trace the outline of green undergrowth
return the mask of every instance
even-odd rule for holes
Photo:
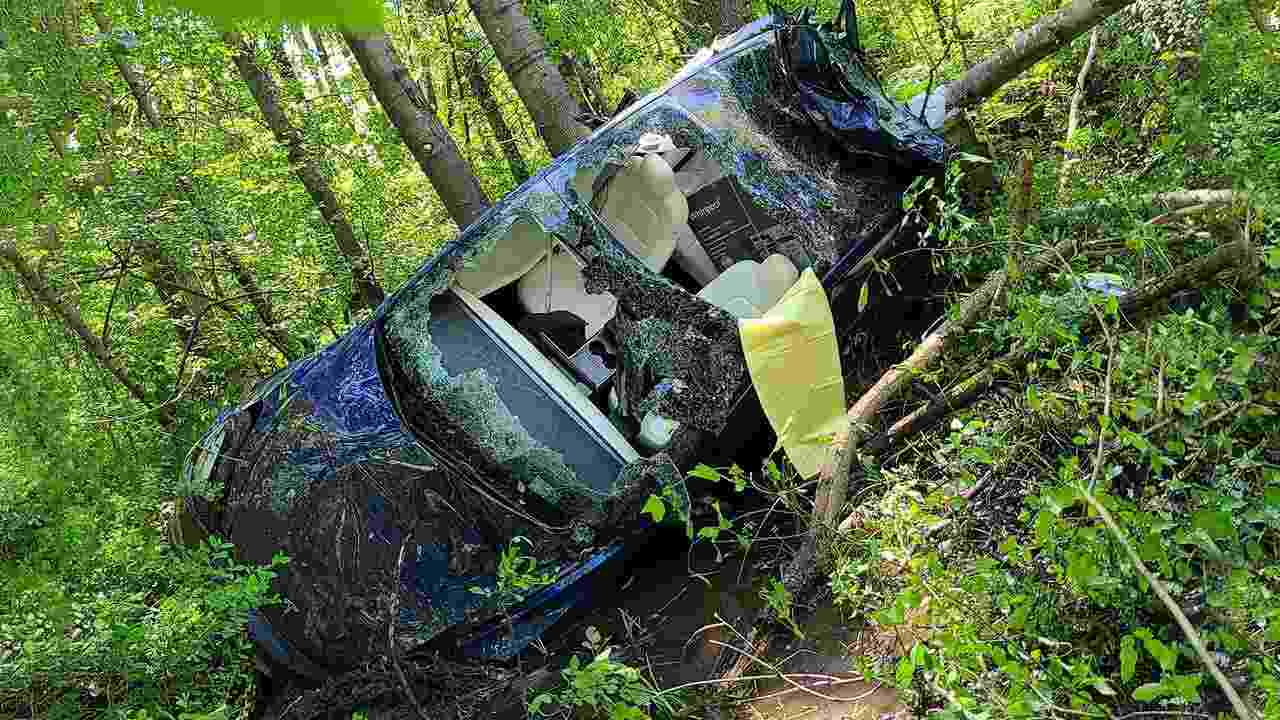
[[[1099,71],[1124,92],[1086,120],[1071,146],[1085,157],[1064,197],[1058,197],[1060,125],[1046,124],[1035,135],[1002,133],[997,122],[986,126],[1006,176],[1017,151],[1034,152],[1037,208],[1018,249],[1028,255],[1070,236],[1085,250],[1039,277],[1009,281],[999,304],[941,360],[917,378],[907,411],[991,366],[1002,379],[978,401],[859,468],[848,532],[834,542],[827,586],[850,622],[865,622],[884,645],[868,650],[859,667],[898,688],[913,712],[941,717],[1212,717],[1232,710],[1171,613],[1124,550],[1127,543],[1167,588],[1226,677],[1263,717],[1280,717],[1280,357],[1280,104],[1266,39],[1249,32],[1246,16],[1211,14],[1196,69],[1178,65],[1180,59],[1143,54],[1124,37],[1103,48]],[[1243,238],[1250,240],[1254,275],[1232,271],[1137,314],[1122,315],[1116,298],[1080,288],[1087,273],[1101,272],[1132,289]],[[938,264],[957,277],[976,279],[1005,266],[1010,251],[1007,197],[999,195],[992,212],[953,237]],[[1123,203],[1142,193],[1205,187],[1248,192],[1247,200],[1155,228],[1144,222],[1163,211]],[[1057,206],[1112,200],[1113,211],[1059,221]],[[1121,536],[1108,529],[1088,499],[1094,498],[1116,519]],[[1001,357],[1018,357],[1016,366],[1000,367]],[[1066,109],[1061,99],[1051,102],[1050,114]],[[1074,79],[1065,66],[1052,79]]]

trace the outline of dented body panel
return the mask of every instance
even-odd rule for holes
[[[857,257],[867,237],[897,222],[900,192],[913,177],[940,169],[946,149],[943,141],[886,98],[841,38],[794,19],[770,15],[702,53],[661,89],[635,104],[532,177],[436,254],[365,322],[329,347],[266,380],[244,404],[224,411],[187,463],[188,480],[222,488],[218,502],[192,507],[211,532],[227,535],[247,562],[267,563],[277,551],[292,558],[277,587],[287,602],[253,613],[250,633],[272,662],[318,679],[385,650],[388,626],[402,651],[432,646],[476,657],[508,657],[524,648],[582,598],[582,580],[650,531],[639,510],[654,488],[683,482],[683,470],[733,446],[728,432],[750,437],[749,423],[763,424],[742,353],[735,314],[705,299],[707,286],[740,262],[763,262],[827,276]],[[512,547],[537,561],[537,586],[513,590],[498,568]],[[644,423],[666,429],[657,440],[636,430]],[[827,51],[815,60],[814,41]]]

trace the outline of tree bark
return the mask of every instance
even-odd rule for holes
[[[1266,8],[1269,0],[1247,0],[1250,14],[1259,32],[1268,33],[1280,33],[1280,6],[1271,1],[1271,9]]]
[[[483,66],[474,55],[467,62],[467,73],[470,86],[482,109],[497,143],[505,157],[513,177],[517,184],[523,183],[530,175],[528,166],[520,151],[519,144],[504,116],[494,96]]]
[[[136,253],[143,259],[143,268],[148,280],[155,288],[162,301],[178,335],[180,346],[193,354],[205,357],[210,357],[209,349],[201,345],[193,335],[195,331],[194,319],[202,316],[209,305],[209,298],[205,295],[198,279],[191,273],[183,270],[174,259],[152,237],[139,237],[135,242]]]
[[[351,265],[353,286],[359,305],[372,309],[381,304],[385,294],[374,276],[367,254],[355,236],[352,228],[343,211],[317,158],[306,151],[301,132],[292,125],[278,99],[278,91],[273,80],[255,61],[253,47],[236,34],[228,32],[224,36],[224,41],[235,50],[234,63],[250,90],[277,140],[286,148],[291,166],[334,233],[337,246]]]
[[[140,385],[130,377],[125,368],[116,361],[102,341],[87,325],[75,307],[61,298],[47,283],[41,274],[28,263],[12,241],[0,241],[0,255],[13,267],[20,281],[36,299],[58,315],[67,327],[77,335],[86,349],[97,361],[101,367],[109,372],[129,393],[135,400],[144,405],[151,405],[150,398]],[[170,408],[162,405],[155,409],[163,427],[172,428],[176,423]]]
[[[719,31],[720,19],[719,0],[683,0],[683,14],[686,25],[684,34],[685,38],[683,50],[687,53],[692,53],[701,47],[710,45]]]
[[[473,12],[545,143],[553,156],[558,156],[590,132],[578,119],[579,109],[564,79],[548,58],[544,41],[525,14],[519,0],[468,0]]]
[[[125,80],[140,110],[151,127],[158,129],[161,125],[161,119],[157,104],[139,70],[134,66],[126,61],[123,55],[114,50],[111,54],[118,69]],[[107,34],[111,33],[111,25],[99,6],[96,2],[92,8],[96,23],[102,33]]]
[[[820,471],[811,526],[800,551],[789,567],[783,580],[793,593],[808,583],[816,568],[821,533],[835,528],[837,519],[847,496],[852,461],[871,422],[887,401],[891,400],[907,387],[916,373],[926,368],[987,309],[1007,278],[1004,270],[992,274],[987,281],[961,303],[958,314],[924,339],[904,362],[888,370],[847,412],[848,424],[832,438],[830,455]],[[1023,272],[1029,277],[1045,271],[1075,254],[1075,239],[1068,239],[1032,259]]]
[[[1028,29],[1015,34],[1008,45],[971,68],[961,78],[947,85],[945,106],[947,112],[978,104],[1007,82],[1091,29],[1108,17],[1137,0],[1074,0],[1071,4],[1043,19]]]
[[[561,58],[558,68],[583,112],[602,120],[608,117],[608,104],[598,80],[589,70],[589,61],[581,62],[569,49],[561,52]]]
[[[751,9],[749,0],[719,0],[719,21],[718,34],[723,35],[729,35],[751,20]]]
[[[279,321],[267,294],[258,285],[255,279],[225,240],[220,238],[213,243],[215,251],[229,266],[239,286],[244,292],[263,325],[267,339],[283,356],[287,361],[291,361],[301,354],[293,338],[279,326]]]
[[[1096,27],[1090,32],[1090,41],[1085,60],[1079,72],[1071,101],[1065,142],[1066,146],[1062,166],[1059,172],[1058,199],[1060,204],[1064,204],[1068,198],[1068,191],[1073,167],[1078,161],[1071,147],[1073,137],[1079,125],[1079,116],[1087,78],[1097,53],[1100,29]]]
[[[476,175],[404,66],[385,32],[366,33],[343,29],[343,36],[380,102],[456,224],[462,228],[474,222],[491,204],[480,185]]]

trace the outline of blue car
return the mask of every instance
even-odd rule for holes
[[[319,680],[385,652],[389,627],[400,651],[440,650],[481,659],[502,659],[520,652],[583,598],[599,569],[642,545],[651,528],[639,508],[664,485],[679,488],[693,463],[724,461],[773,446],[742,355],[736,320],[761,315],[810,267],[831,288],[900,217],[901,195],[912,179],[941,172],[947,151],[944,141],[889,99],[866,68],[845,17],[825,25],[777,12],[704,50],[660,90],[633,104],[510,194],[428,261],[368,319],[340,340],[262,382],[244,404],[224,410],[186,463],[187,481],[222,488],[220,499],[188,506],[208,529],[233,541],[244,561],[266,563],[278,552],[291,558],[275,586],[285,602],[252,613],[249,631],[270,663]]]

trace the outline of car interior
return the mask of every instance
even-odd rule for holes
[[[456,273],[451,291],[490,332],[503,339],[511,352],[524,356],[535,374],[554,386],[557,395],[569,393],[580,420],[623,456],[647,455],[664,449],[679,424],[650,411],[636,427],[615,427],[609,418],[618,403],[612,385],[620,358],[611,325],[619,304],[613,295],[587,293],[582,270],[586,263],[571,246],[523,217],[512,224],[493,250]],[[734,258],[735,251],[712,231],[700,240],[692,225],[702,218],[690,217],[690,197],[727,177],[720,164],[697,148],[677,148],[669,136],[645,134],[623,162],[601,168],[580,168],[572,181],[579,197],[588,198],[595,215],[622,246],[651,269],[738,318],[761,317],[799,278],[799,270],[789,257],[773,252],[760,261]],[[705,219],[717,213],[721,200],[713,200],[698,211]],[[720,191],[741,195],[730,177]]]

